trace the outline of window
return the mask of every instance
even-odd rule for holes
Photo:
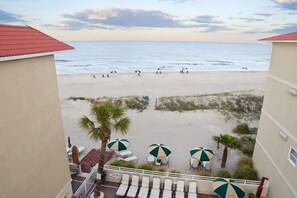
[[[297,151],[293,148],[291,146],[289,153],[288,159],[294,167],[297,165]]]

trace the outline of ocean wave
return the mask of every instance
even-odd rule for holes
[[[61,59],[58,59],[54,61],[58,62],[73,62],[71,60]]]
[[[84,65],[79,64],[75,65],[68,65],[68,67],[89,67],[93,65],[89,64],[86,64]]]
[[[203,63],[173,63],[176,65],[185,65],[194,66],[199,65],[203,65]]]

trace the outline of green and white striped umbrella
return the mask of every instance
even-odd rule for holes
[[[242,198],[246,195],[245,194],[244,190],[235,183],[234,184],[234,180],[230,179],[218,178],[214,180],[212,184],[214,192],[216,193],[223,198]]]
[[[118,139],[111,140],[107,145],[109,149],[113,150],[118,151],[126,150],[129,145],[129,141],[126,139],[122,138],[118,138]]]
[[[149,149],[149,154],[150,154],[157,158],[161,158],[169,156],[171,153],[170,149],[163,144],[153,144],[149,146],[148,151]]]
[[[210,161],[214,156],[214,154],[212,150],[204,147],[197,147],[190,150],[190,152],[191,156],[196,159],[200,161]]]

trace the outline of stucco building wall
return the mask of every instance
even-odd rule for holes
[[[291,198],[297,197],[297,167],[293,166],[288,159],[290,148],[292,147],[297,151],[297,96],[294,96],[288,91],[293,88],[297,90],[297,45],[292,43],[273,43],[273,47],[269,71],[267,86],[261,116],[255,149],[253,157],[255,166],[261,176],[266,176],[270,178],[269,197],[274,198],[282,197]]]
[[[71,183],[65,150],[65,146],[58,91],[54,59],[53,55],[47,56],[0,62],[0,176],[0,197],[28,197],[35,198],[71,197],[72,194]]]

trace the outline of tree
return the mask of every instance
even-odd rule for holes
[[[93,121],[86,116],[80,119],[80,126],[88,131],[89,136],[96,141],[101,140],[101,145],[99,161],[98,169],[98,173],[101,175],[103,171],[106,149],[107,142],[110,140],[111,133],[114,129],[115,132],[119,131],[123,134],[126,134],[130,124],[130,120],[125,114],[124,109],[120,106],[108,101],[100,104],[93,104],[91,108],[91,112],[95,119]],[[97,178],[94,197],[97,198],[100,196],[101,180]]]
[[[236,137],[234,137],[228,134],[221,134],[218,136],[213,136],[212,138],[217,144],[219,150],[220,144],[224,145],[224,149],[223,154],[221,166],[223,168],[225,168],[226,163],[227,159],[228,152],[228,148],[233,149],[239,149],[241,148],[241,144],[238,138]]]

